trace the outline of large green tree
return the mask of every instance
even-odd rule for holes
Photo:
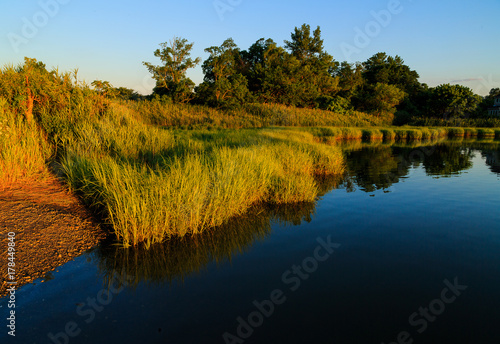
[[[302,99],[306,96],[307,88],[303,86],[304,81],[301,76],[300,67],[300,62],[292,55],[287,52],[283,47],[279,47],[274,43],[267,47],[263,54],[262,61],[256,64],[255,69],[255,78],[258,82],[257,96],[261,102],[274,102],[283,104],[296,106],[302,104]]]
[[[294,32],[291,33],[291,41],[285,40],[285,48],[289,49],[292,54],[300,61],[305,61],[310,59],[319,58],[323,53],[324,55],[323,41],[321,37],[321,31],[319,26],[316,28],[311,37],[311,30],[310,25],[304,24],[299,28],[295,27]]]
[[[378,83],[394,86],[405,93],[405,96],[397,106],[398,111],[408,112],[415,115],[422,111],[422,104],[421,99],[424,94],[425,97],[425,86],[419,82],[419,74],[408,66],[401,57],[397,55],[393,57],[383,52],[380,52],[375,54],[363,63],[363,77],[367,85],[371,85],[370,89],[375,89],[375,85]],[[362,99],[357,100],[362,102]]]
[[[474,113],[482,100],[480,96],[475,94],[471,89],[465,86],[459,85],[443,84],[429,90],[429,98],[426,111],[428,116],[451,118],[460,118],[467,117]]]
[[[143,62],[156,81],[156,86],[153,91],[156,94],[170,96],[174,102],[187,102],[193,98],[193,94],[194,82],[186,76],[187,70],[194,67],[201,62],[200,58],[190,58],[192,48],[194,43],[188,43],[187,39],[175,37],[171,40],[160,44],[161,49],[157,49],[154,53],[154,56],[160,58],[162,65],[154,65],[148,62]]]
[[[359,89],[363,87],[364,82],[363,73],[363,67],[361,63],[357,63],[353,64],[344,61],[335,70],[334,74],[339,80],[339,90],[338,95],[350,101],[352,97],[356,94]]]
[[[405,96],[405,92],[401,90],[396,86],[378,82],[374,85],[369,87],[365,101],[366,110],[372,112],[380,114],[394,114],[396,111],[395,107],[401,103]]]
[[[245,76],[240,72],[240,68],[242,61],[239,50],[234,42],[232,38],[228,38],[219,46],[212,46],[204,50],[211,55],[204,62],[202,66],[204,74],[204,82],[197,87],[196,92],[199,99],[203,102],[217,107],[230,108],[236,107],[247,101],[250,96],[248,88],[248,82]]]
[[[238,67],[240,71],[248,80],[248,87],[250,91],[256,94],[262,91],[262,66],[265,64],[266,54],[270,47],[275,47],[276,43],[271,39],[267,39],[261,38],[251,45],[248,50],[244,50],[240,52],[242,63]]]
[[[285,40],[285,48],[289,50],[291,55],[296,58],[300,65],[296,73],[300,80],[302,98],[298,105],[309,107],[317,107],[321,102],[320,98],[333,96],[338,90],[338,78],[334,77],[334,73],[339,64],[324,50],[323,41],[321,37],[321,31],[319,26],[311,33],[310,25],[304,23],[299,29],[297,26],[291,34],[291,41]]]
[[[419,75],[416,71],[410,69],[410,67],[404,64],[404,60],[399,56],[392,57],[383,52],[379,52],[371,57],[363,63],[364,70],[363,72],[363,76],[368,84],[384,83],[389,85],[393,85],[397,87],[408,94],[412,94],[421,88],[420,82],[418,81]]]

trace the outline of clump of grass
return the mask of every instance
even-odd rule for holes
[[[384,135],[383,134],[379,129],[372,128],[362,129],[362,136],[363,140],[369,141],[373,141],[382,140]]]
[[[343,158],[340,148],[319,143],[313,133],[279,128],[262,130],[216,131],[168,131],[136,121],[129,113],[122,117],[108,116],[93,124],[84,124],[77,128],[76,139],[69,143],[70,149],[61,163],[69,184],[112,225],[117,236],[124,246],[133,246],[142,242],[147,246],[170,237],[198,233],[208,228],[221,225],[230,218],[245,212],[255,203],[264,202],[279,204],[314,201],[320,191],[315,179],[320,176],[342,173],[344,169]]]
[[[358,140],[362,139],[363,133],[361,129],[355,128],[342,128],[342,135],[343,139],[348,140]]]
[[[335,127],[313,127],[311,128],[302,128],[305,130],[313,134],[318,142],[322,142],[328,144],[334,144],[343,139],[342,129]]]
[[[421,130],[417,129],[407,129],[406,132],[406,136],[408,140],[421,140],[423,137],[423,133]]]
[[[451,137],[463,137],[464,135],[464,129],[462,128],[446,128],[448,132],[448,136]]]
[[[495,130],[490,128],[477,128],[477,134],[478,138],[494,138],[495,136]]]
[[[432,137],[435,138],[439,138],[446,137],[448,136],[448,132],[446,128],[433,128],[435,129],[431,129]]]
[[[386,141],[391,141],[395,139],[396,138],[396,134],[394,130],[390,129],[382,129],[380,130],[383,135],[383,140]]]
[[[408,135],[408,131],[405,129],[394,129],[395,135],[396,135],[395,139],[398,140],[402,141],[407,139]]]
[[[49,174],[46,162],[52,154],[52,149],[45,136],[40,129],[35,123],[28,123],[21,117],[17,116],[8,109],[6,100],[0,97],[0,188],[16,183],[34,179],[45,179]]]
[[[464,137],[473,137],[478,136],[478,130],[475,128],[463,128],[464,130]]]
[[[432,135],[431,131],[427,128],[419,128],[419,129],[421,133],[421,139],[424,140],[430,140],[432,139]]]

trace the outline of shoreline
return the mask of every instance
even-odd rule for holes
[[[106,233],[76,196],[68,192],[61,183],[53,178],[46,181],[12,186],[0,191],[0,234],[2,250],[6,252],[8,238],[7,233],[14,232],[16,249],[15,262],[15,279],[17,288],[41,278],[50,278],[50,272],[97,245],[100,241],[107,237]],[[2,273],[3,282],[0,288],[0,297],[4,297],[7,293],[7,268]],[[0,260],[3,266],[7,267],[7,255],[3,254]]]

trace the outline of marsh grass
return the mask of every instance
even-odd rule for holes
[[[464,128],[460,128],[459,127],[455,128],[446,128],[449,137],[463,137],[465,133],[465,132]]]
[[[226,129],[257,128],[273,126],[292,126],[296,127],[313,126],[364,127],[386,125],[390,123],[389,119],[355,111],[344,114],[340,114],[325,110],[301,108],[269,103],[264,104],[256,103],[247,104],[239,108],[228,110],[216,109],[206,106],[198,105],[176,104],[159,100],[133,101],[119,103],[153,124],[167,127],[185,129]]]
[[[371,128],[367,129],[363,129],[362,132],[362,136],[363,140],[370,141],[384,140],[383,139],[384,135],[383,134],[379,129]]]
[[[34,124],[28,124],[21,118],[12,113],[7,106],[5,100],[0,97],[0,189],[15,183],[26,182],[33,179],[43,179],[49,176],[47,162],[52,154],[52,148],[41,130]]]
[[[477,137],[480,138],[494,138],[496,135],[496,131],[495,129],[487,128],[478,128],[476,129],[477,133]]]
[[[474,137],[478,136],[478,132],[476,128],[464,128],[464,137]]]
[[[390,141],[395,140],[396,136],[396,134],[394,130],[390,129],[382,129],[380,130],[383,135],[383,140],[386,141]]]
[[[362,140],[366,142],[377,142],[381,141],[388,142],[397,141],[395,142],[424,141],[435,140],[440,138],[453,137],[452,128],[423,128],[401,127],[383,127],[361,128],[320,127],[309,127],[307,128],[296,128],[293,130],[300,130],[309,132],[315,137],[317,141],[333,145],[343,141],[356,140]]]
[[[252,207],[243,215],[234,217],[222,226],[218,226],[197,235],[173,238],[162,243],[153,245],[147,249],[142,245],[125,249],[114,245],[101,245],[94,251],[99,257],[99,268],[109,285],[116,284],[116,276],[121,276],[120,281],[127,281],[129,285],[136,286],[140,283],[168,283],[174,280],[182,280],[194,272],[200,272],[210,263],[216,264],[230,262],[238,255],[248,251],[257,241],[265,239],[272,231],[271,223],[280,223],[284,225],[299,225],[305,221],[311,221],[315,211],[315,203],[276,205],[260,204]],[[320,184],[325,185],[324,192],[328,192],[337,181],[328,177],[319,181]]]
[[[340,174],[344,171],[343,155],[340,148],[319,143],[312,133],[281,128],[269,129],[174,131],[162,129],[138,120],[134,114],[121,110],[102,118],[98,121],[82,123],[76,127],[75,135],[67,141],[67,153],[60,162],[69,185],[112,226],[117,237],[126,246],[134,246],[143,243],[148,246],[174,236],[182,236],[199,233],[209,228],[220,226],[232,217],[243,214],[254,204],[263,202],[273,204],[312,202],[317,198],[319,191],[316,179],[320,176]]]
[[[407,129],[406,132],[408,141],[409,140],[421,140],[423,137],[423,133],[422,129]]]

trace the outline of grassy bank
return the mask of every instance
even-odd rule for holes
[[[199,233],[206,229],[221,225],[231,218],[244,213],[254,204],[263,202],[277,204],[315,201],[319,191],[318,176],[342,174],[344,167],[342,152],[334,143],[347,139],[406,142],[465,136],[490,137],[496,132],[482,130],[468,131],[458,128],[368,128],[304,127],[300,128],[278,127],[263,129],[217,130],[168,130],[143,120],[126,107],[114,107],[114,111],[97,121],[82,123],[75,128],[74,135],[66,142],[66,153],[60,162],[68,183],[86,202],[107,220],[125,247],[143,242],[148,246],[170,237]]]
[[[309,132],[315,136],[319,142],[323,142],[333,144],[340,141],[347,140],[360,140],[372,142],[383,141],[411,142],[416,141],[425,141],[446,138],[455,138],[459,137],[472,138],[500,138],[500,129],[486,128],[469,128],[441,127],[437,128],[427,127],[378,127],[364,128],[342,127],[311,127],[296,129]]]
[[[35,179],[43,179],[47,177],[49,173],[46,163],[52,154],[52,148],[42,130],[35,124],[29,124],[11,111],[5,99],[0,98],[0,189],[16,183],[25,183]]]
[[[257,128],[273,126],[292,126],[296,127],[307,126],[333,126],[364,127],[390,125],[390,119],[355,111],[343,114],[334,113],[330,111],[315,109],[300,108],[276,104],[261,104],[257,103],[247,104],[237,109],[229,110],[222,110],[200,105],[176,104],[159,100],[150,101],[122,101],[120,104],[141,117],[148,120],[151,124],[182,129],[224,129]]]
[[[61,160],[61,167],[65,174],[68,184],[83,197],[90,207],[101,213],[112,226],[118,238],[127,246],[143,242],[147,245],[163,241],[166,237],[198,233],[207,228],[220,225],[233,216],[241,214],[258,201],[277,204],[314,201],[318,193],[317,176],[343,173],[343,157],[339,148],[318,143],[310,132],[276,129],[257,129],[210,131],[181,131],[167,130],[145,123],[125,108],[119,108],[98,121],[82,123],[74,128],[74,135],[66,141],[66,153]]]
[[[500,118],[495,117],[483,118],[455,118],[451,119],[433,118],[421,118],[415,117],[410,120],[408,124],[414,126],[423,126],[446,127],[456,127],[469,128],[473,127],[478,128],[500,128]]]

